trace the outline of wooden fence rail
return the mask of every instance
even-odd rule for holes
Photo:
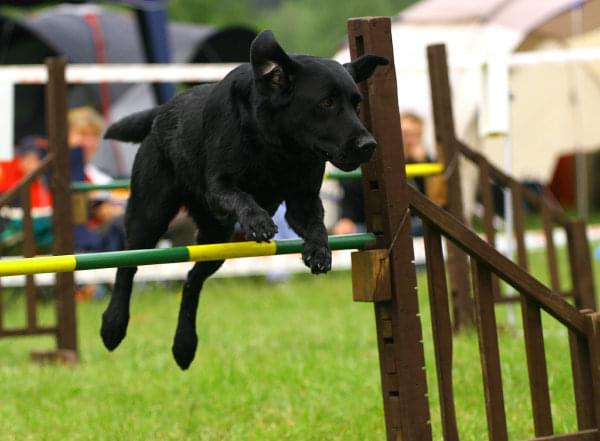
[[[457,439],[451,376],[452,346],[447,335],[448,327],[447,308],[440,299],[445,293],[445,272],[439,267],[443,259],[439,236],[444,236],[465,252],[471,260],[476,310],[476,320],[479,339],[489,437],[491,441],[507,440],[506,421],[494,307],[492,274],[494,274],[516,289],[522,300],[526,355],[529,375],[534,426],[536,440],[597,440],[599,435],[600,390],[596,386],[600,372],[600,360],[597,353],[600,342],[598,338],[600,329],[598,313],[581,312],[565,301],[563,297],[545,286],[493,248],[450,214],[438,207],[414,189],[409,188],[410,208],[424,220],[428,278],[429,283],[435,352],[441,405],[443,433],[446,439]],[[540,315],[542,310],[550,314],[569,329],[576,404],[580,432],[567,435],[554,436],[546,361]]]
[[[581,304],[594,301],[586,250],[581,248],[585,231],[573,225],[560,208],[524,187],[458,141],[454,134],[449,85],[444,47],[428,48],[437,141],[448,179],[449,197],[447,210],[440,208],[407,184],[403,171],[404,159],[397,125],[399,120],[394,77],[389,70],[382,70],[361,89],[366,99],[362,119],[379,141],[376,157],[362,168],[368,230],[376,234],[377,259],[390,259],[390,297],[374,298],[384,409],[388,440],[431,441],[432,435],[429,419],[431,408],[425,398],[428,386],[421,373],[424,363],[419,309],[413,287],[415,279],[406,209],[421,217],[424,223],[427,270],[443,436],[447,440],[459,440],[452,380],[452,329],[448,290],[456,304],[469,305],[472,297],[460,291],[471,282],[475,301],[470,310],[453,309],[465,323],[472,314],[478,333],[488,427],[488,440],[507,441],[508,433],[494,303],[500,300],[498,278],[514,288],[522,306],[526,359],[529,374],[535,441],[599,440],[600,409],[599,372],[597,314],[579,311]],[[536,207],[545,218],[547,234],[557,225],[570,231],[570,257],[581,262],[583,285],[574,288],[577,307],[570,305],[559,291],[560,281],[557,275],[550,288],[528,273],[522,204],[524,200]],[[492,206],[491,185],[498,182],[514,191],[514,203],[519,205],[515,227],[517,235],[517,263],[496,249],[492,212],[486,212],[484,221],[487,237],[483,239],[465,225],[462,211],[458,162],[462,156],[474,161],[481,168],[480,181],[486,205]],[[541,318],[542,310],[565,326],[569,334],[579,431],[568,434],[554,434],[546,357]],[[389,21],[377,18],[351,20],[349,24],[350,49],[353,59],[369,51],[393,59]],[[448,242],[448,284],[441,241],[443,236]],[[550,272],[554,266],[555,252],[551,255]],[[469,279],[468,262],[472,265]]]
[[[517,246],[517,261],[522,264],[526,264],[525,248],[524,209],[525,202],[538,212],[541,218],[542,229],[546,245],[547,264],[550,286],[555,292],[574,297],[577,307],[596,310],[595,292],[591,264],[589,243],[585,235],[585,224],[578,220],[569,219],[562,209],[550,198],[536,193],[525,187],[513,178],[505,174],[487,161],[481,154],[474,152],[462,143],[459,152],[469,159],[473,159],[480,172],[480,189],[483,208],[483,219],[485,236],[490,244],[495,245],[495,228],[492,220],[497,214],[491,195],[491,185],[495,184],[511,192],[513,215],[513,231]],[[565,284],[561,280],[559,262],[554,233],[557,228],[562,229],[566,237],[569,260],[570,287],[566,291],[561,287]],[[497,295],[497,301],[504,302],[517,300]]]
[[[473,291],[486,399],[489,440],[507,440],[507,435],[497,341],[493,302],[520,301],[521,308],[534,428],[536,440],[599,440],[600,396],[595,385],[600,367],[595,348],[599,343],[591,325],[597,318],[597,314],[584,314],[578,310],[596,310],[596,304],[589,245],[583,222],[569,219],[561,208],[552,200],[525,187],[493,165],[484,157],[456,139],[447,119],[443,130],[448,134],[440,141],[449,145],[456,163],[463,157],[479,169],[479,187],[483,208],[483,224],[486,241],[493,248],[496,244],[494,218],[496,214],[492,194],[492,184],[511,191],[514,220],[513,230],[516,241],[516,265],[496,251],[483,247],[482,242],[459,221],[426,201],[417,193],[411,190],[411,208],[422,215],[427,223],[435,225],[446,237],[470,257],[472,266]],[[541,317],[541,311],[547,312],[568,327],[571,362],[579,433],[554,435],[547,366]],[[546,287],[529,275],[524,223],[524,206],[525,202],[540,213],[546,245],[550,288]],[[571,288],[563,293],[554,235],[556,227],[564,229],[567,239]],[[445,81],[438,79],[436,87],[432,89],[434,114],[439,114],[440,110],[451,111],[449,82],[447,76]],[[431,75],[447,74],[446,50],[441,44],[428,48]],[[518,291],[516,297],[501,296],[498,282],[493,273]],[[564,294],[574,296],[576,309],[563,299]],[[459,321],[467,312],[455,316]],[[462,207],[453,209],[461,215]],[[455,195],[454,200],[463,200]]]
[[[25,257],[33,257],[36,253],[30,199],[30,185],[44,173],[50,172],[50,187],[53,203],[54,254],[67,254],[73,252],[73,245],[69,164],[69,151],[67,145],[67,89],[64,75],[66,62],[60,58],[49,58],[46,63],[48,74],[48,81],[46,87],[46,109],[50,151],[37,168],[19,181],[15,187],[0,197],[0,207],[12,203],[18,196],[23,213],[23,253]],[[77,360],[77,344],[74,297],[74,279],[72,273],[58,275],[55,287],[56,297],[56,324],[52,326],[39,326],[37,318],[37,289],[35,285],[33,275],[28,275],[26,279],[26,325],[21,328],[6,328],[3,319],[3,299],[0,289],[0,337],[7,336],[53,334],[57,341],[57,352],[32,355],[46,358],[55,357],[71,362]]]
[[[481,154],[457,139],[454,129],[451,94],[445,45],[433,45],[428,47],[428,59],[437,148],[446,168],[449,196],[447,210],[460,220],[464,221],[462,193],[460,187],[459,163],[464,159],[476,167],[479,174],[479,192],[483,209],[483,228],[487,243],[496,247],[496,232],[494,221],[497,214],[494,204],[492,189],[494,185],[509,191],[512,197],[513,232],[517,247],[516,260],[523,268],[527,268],[524,205],[528,205],[539,213],[547,250],[547,265],[552,291],[573,297],[578,308],[597,310],[589,244],[585,234],[585,223],[570,219],[558,204],[546,195],[541,195],[524,186],[492,164]],[[448,253],[448,267],[450,274],[450,287],[454,304],[454,324],[456,329],[469,324],[472,308],[469,289],[465,284],[465,258],[449,244]],[[558,255],[554,238],[554,231],[561,228],[567,237],[570,288],[563,290]],[[495,302],[504,303],[521,301],[518,296],[503,295],[498,280],[493,278],[492,283]]]

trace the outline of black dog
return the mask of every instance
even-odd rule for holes
[[[386,65],[388,60],[374,55],[366,55],[344,66],[334,61],[305,55],[287,55],[269,30],[257,35],[250,48],[251,62],[236,68],[219,83],[194,87],[161,106],[126,117],[109,127],[106,138],[142,143],[133,166],[130,197],[125,218],[128,249],[153,248],[180,207],[185,206],[198,227],[197,242],[201,244],[228,242],[238,221],[249,240],[268,241],[278,231],[271,217],[283,200],[287,206],[286,220],[305,241],[303,260],[314,274],[330,271],[331,261],[319,192],[327,159],[342,170],[353,170],[372,156],[376,143],[357,117],[361,98],[355,83],[367,79],[378,65]],[[179,366],[185,370],[193,359],[197,345],[195,325],[199,294],[204,281],[222,265],[223,261],[196,263],[189,273],[184,287],[172,352]],[[125,336],[129,317],[129,304],[135,268],[119,268],[111,301],[103,315],[101,333],[105,346],[110,350],[115,349]]]

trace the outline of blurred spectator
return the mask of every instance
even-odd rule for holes
[[[19,180],[38,169],[47,150],[47,140],[42,137],[33,135],[23,138],[15,148],[15,155],[14,160],[0,163],[0,193],[7,191],[16,185]],[[37,247],[44,249],[48,248],[52,241],[51,212],[51,197],[44,175],[42,175],[30,183],[30,204],[33,221],[34,237]],[[22,242],[22,222],[23,212],[20,206],[20,202],[17,197],[9,206],[0,208],[1,225],[0,242],[7,253],[20,253],[20,246]]]
[[[333,229],[333,234],[348,234],[366,231],[362,185],[361,180],[342,180],[341,184],[344,192],[340,205],[340,217]],[[413,163],[432,162],[423,144],[423,119],[414,113],[408,112],[400,116],[405,160],[407,164]],[[411,217],[411,228],[413,236],[422,235],[422,225],[419,217]],[[425,177],[417,177],[409,179],[409,183],[425,194]]]
[[[415,163],[433,162],[425,148],[422,141],[423,133],[423,121],[421,117],[413,113],[408,112],[401,115],[401,124],[404,149],[405,162],[408,164]],[[425,177],[416,177],[409,180],[420,192],[425,193]]]
[[[128,192],[120,190],[110,191],[89,191],[88,200],[90,209],[88,226],[102,234],[101,243],[94,245],[94,238],[83,234],[80,238],[82,248],[89,250],[108,251],[122,249],[125,245],[123,218]],[[105,127],[105,122],[101,115],[91,107],[86,106],[71,109],[68,114],[68,122],[69,128],[68,143],[72,149],[80,149],[83,157],[83,181],[95,184],[106,184],[112,181],[113,177],[104,172],[91,162],[100,144],[100,137]],[[172,246],[187,245],[195,243],[196,226],[183,207],[171,223],[165,236],[170,241]],[[78,174],[72,171],[72,175]]]
[[[105,125],[103,118],[92,107],[79,107],[70,110],[68,114],[68,143],[71,148],[80,148],[83,156],[83,177],[86,182],[97,184],[106,184],[114,180],[111,176],[101,170],[91,162],[100,144],[100,136],[104,129]],[[114,198],[110,191],[92,191],[88,195],[91,206],[91,222],[101,225],[124,214],[124,201],[120,198]]]
[[[343,195],[340,202],[340,218],[334,226],[333,231],[334,234],[350,234],[366,231],[366,220],[364,210],[364,200],[362,190],[362,182],[358,179],[348,179],[339,181],[343,191]]]
[[[194,244],[196,243],[197,226],[188,214],[187,209],[183,206],[174,218],[170,223],[166,232],[162,238],[170,241],[170,246],[184,246]]]
[[[93,191],[88,193],[88,218],[86,224],[75,226],[75,243],[76,251],[112,251],[124,249],[125,239],[123,218],[126,201],[125,197],[118,197],[110,191]],[[81,177],[87,182],[95,184],[105,184],[110,182],[113,178],[98,168],[91,162],[100,144],[100,136],[105,126],[102,116],[91,107],[86,106],[71,109],[68,113],[68,145],[73,150],[80,149],[82,160],[81,166],[84,170],[77,170],[77,152],[72,152],[71,158],[74,163],[72,174],[72,179],[77,180]]]
[[[74,194],[74,201],[79,200],[80,204],[74,203],[75,217],[74,236],[75,252],[94,252],[124,250],[125,244],[124,215],[127,193],[121,193],[101,190],[88,192],[87,194]],[[71,152],[70,158],[71,164],[71,181],[83,181],[95,184],[106,184],[111,182],[113,178],[93,164],[92,160],[98,149],[105,124],[103,117],[91,107],[86,106],[70,109],[67,116],[68,124],[68,142]],[[79,300],[103,297],[107,291],[107,286],[100,284],[89,284],[77,287],[75,296]]]

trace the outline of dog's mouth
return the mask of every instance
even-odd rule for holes
[[[343,171],[350,171],[354,170],[359,167],[362,162],[365,162],[361,160],[350,160],[344,157],[340,157],[331,153],[325,149],[314,144],[313,150],[321,156],[324,160],[331,162],[335,166]]]
[[[325,160],[327,160],[331,161],[333,158],[333,157],[329,152],[322,148],[318,146],[314,145],[313,148],[314,150],[322,156],[323,156]]]
[[[349,162],[333,162],[332,160],[332,164],[341,170],[347,172],[352,171],[358,168],[361,164],[361,162],[355,162],[357,161]]]

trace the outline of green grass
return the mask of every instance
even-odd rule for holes
[[[352,303],[350,273],[336,272],[325,276],[296,275],[289,284],[271,285],[262,278],[212,279],[205,286],[198,319],[199,349],[190,370],[181,373],[171,358],[170,349],[178,305],[178,287],[152,284],[136,285],[128,337],[114,353],[106,352],[97,333],[105,301],[80,303],[77,310],[82,363],[76,367],[31,364],[28,357],[31,349],[52,349],[55,343],[49,338],[0,339],[0,440],[17,440],[379,440],[384,439],[384,425],[372,305]],[[526,367],[518,307],[515,311],[517,326],[507,324],[507,306],[497,307],[507,417],[511,439],[532,438],[533,434]],[[455,339],[453,370],[460,439],[478,441],[485,439],[486,424],[476,332],[463,332]],[[544,317],[555,430],[560,433],[576,430],[567,335],[564,329],[550,317]],[[421,271],[418,278],[434,439],[441,440],[440,420],[425,276]],[[21,323],[23,306],[17,294],[6,293],[8,308],[4,318],[14,325]],[[542,268],[544,255],[532,255],[532,267]],[[45,322],[53,315],[49,304],[39,310]]]
[[[524,226],[525,230],[543,230],[543,220],[541,214],[534,212],[526,212],[524,216]],[[478,233],[483,233],[485,230],[482,217],[474,216],[471,219],[471,228]],[[596,225],[600,224],[600,211],[591,211],[585,220],[588,225]],[[578,215],[577,211],[572,209],[567,209],[565,212],[566,217],[570,219],[577,219]]]

